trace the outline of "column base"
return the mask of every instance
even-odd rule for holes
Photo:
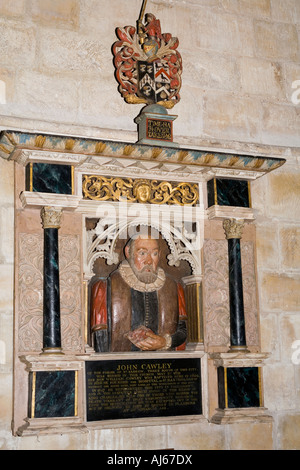
[[[48,355],[53,354],[60,355],[64,355],[64,354],[61,347],[45,347],[47,348],[43,348],[41,355]]]
[[[242,352],[245,353],[250,353],[250,352],[247,347],[246,345],[236,346],[237,345],[232,345],[227,352],[230,353]]]
[[[186,351],[204,351],[204,344],[199,342],[188,342],[186,346]]]

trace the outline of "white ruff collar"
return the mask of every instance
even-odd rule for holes
[[[132,288],[141,292],[152,292],[160,289],[164,285],[165,281],[165,274],[163,268],[158,268],[158,273],[157,277],[155,281],[151,283],[145,283],[141,281],[137,278],[127,260],[124,260],[120,265],[118,269],[120,274],[122,278],[130,288]]]

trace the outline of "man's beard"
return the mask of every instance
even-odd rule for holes
[[[155,271],[154,270],[152,266],[143,267],[141,271],[138,271],[134,263],[132,261],[130,264],[132,269],[138,280],[146,284],[154,283],[157,278],[157,272]]]

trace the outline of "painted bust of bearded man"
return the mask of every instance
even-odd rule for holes
[[[91,294],[91,327],[94,337],[94,347],[96,352],[119,351],[146,351],[176,349],[184,349],[187,335],[184,293],[182,286],[167,275],[159,265],[160,255],[159,240],[145,235],[140,235],[129,240],[125,247],[125,259],[106,281],[100,280],[93,284]]]

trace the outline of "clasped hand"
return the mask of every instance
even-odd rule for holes
[[[129,340],[137,347],[142,350],[158,350],[164,348],[166,344],[165,338],[159,335],[156,335],[151,329],[141,326],[140,327],[130,332],[126,335]]]

